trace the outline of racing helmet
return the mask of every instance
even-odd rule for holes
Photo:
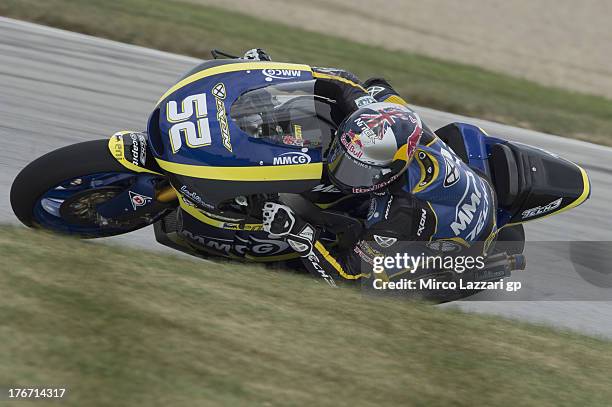
[[[406,170],[413,157],[423,130],[421,119],[415,112],[401,105],[381,102],[370,104],[359,109],[345,119],[339,126],[328,151],[326,161],[329,178],[338,188],[347,193],[364,193],[376,191],[392,183]]]

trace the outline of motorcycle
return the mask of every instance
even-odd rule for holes
[[[158,243],[201,257],[218,257],[250,261],[279,262],[298,257],[284,241],[272,238],[262,230],[261,218],[255,212],[266,196],[275,195],[294,208],[306,219],[324,229],[322,239],[341,247],[350,246],[363,227],[369,200],[365,195],[344,195],[327,180],[324,169],[324,155],[339,122],[335,101],[315,95],[312,71],[309,65],[216,58],[224,53],[214,51],[215,59],[203,63],[188,73],[161,96],[149,118],[146,132],[118,132],[109,139],[84,142],[55,150],[37,159],[25,167],[14,180],[10,196],[13,211],[24,225],[87,238],[95,238],[123,234],[153,224]],[[481,129],[467,123],[452,123],[435,132],[465,163],[491,180],[497,195],[497,226],[516,244],[509,254],[521,254],[524,246],[523,223],[566,211],[584,202],[590,196],[590,183],[585,169],[557,155],[535,147],[490,136]],[[441,250],[452,242],[438,241]]]

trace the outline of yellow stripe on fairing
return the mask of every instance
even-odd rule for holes
[[[359,89],[367,93],[367,90],[360,85],[348,79],[344,78],[340,76],[327,74],[325,73],[317,72],[313,72],[312,74],[314,78],[333,80],[344,83]]]
[[[312,72],[311,67],[303,64],[279,63],[264,61],[255,61],[257,62],[234,63],[208,68],[193,74],[180,81],[169,89],[159,100],[157,104],[176,91],[194,82],[207,77],[226,73],[250,70],[277,69],[296,70]]]
[[[271,262],[282,261],[300,258],[300,254],[296,252],[290,253],[280,255],[266,256],[255,256],[247,254],[243,257],[246,259],[257,262]]]
[[[249,223],[243,224],[238,221],[226,221],[215,219],[205,214],[197,208],[186,202],[184,197],[181,195],[179,202],[180,207],[187,213],[193,217],[206,224],[220,229],[231,230],[259,231],[263,229],[263,225],[259,223]]]
[[[288,181],[311,180],[320,180],[323,170],[323,164],[319,163],[288,165],[268,166],[228,167],[201,166],[195,165],[181,164],[162,160],[156,158],[159,166],[163,169],[174,174],[186,176],[213,180],[236,181]]]

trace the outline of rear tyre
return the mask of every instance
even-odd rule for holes
[[[498,234],[495,248],[497,252],[505,252],[509,255],[522,254],[525,247],[525,232],[522,224],[521,224],[501,228]]]

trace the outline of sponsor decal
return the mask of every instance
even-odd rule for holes
[[[447,149],[441,148],[440,152],[444,159],[445,165],[445,175],[443,185],[444,188],[447,188],[455,184],[459,181],[460,177],[459,166],[461,161],[458,156],[453,156]]]
[[[299,139],[292,135],[284,135],[282,139],[283,144],[287,145],[298,146],[300,147],[303,146],[303,140]]]
[[[359,117],[353,121],[361,130],[360,137],[367,137],[373,144],[378,140],[382,140],[384,136],[384,133],[378,133],[380,134],[375,133],[373,129],[361,118],[363,117]]]
[[[202,246],[222,253],[228,255],[233,252],[241,255],[250,254],[255,254],[263,256],[272,256],[286,251],[289,247],[287,243],[281,240],[263,239],[252,237],[245,239],[236,236],[236,240],[230,239],[226,239],[194,234],[187,230],[182,230],[182,235],[198,243]]]
[[[427,216],[427,211],[423,208],[421,208],[421,215],[417,231],[416,235],[420,237],[425,228]]]
[[[392,183],[393,182],[403,174],[395,174],[390,178],[386,181],[372,186],[373,187],[363,188],[353,188],[352,191],[354,193],[365,193],[372,192],[376,190],[384,187]]]
[[[367,220],[370,220],[374,218],[378,218],[379,217],[379,213],[375,210],[377,210],[377,200],[376,198],[372,198],[370,202],[369,210],[367,216]]]
[[[378,245],[384,248],[387,248],[391,246],[397,242],[397,238],[377,235],[373,235],[374,239]]]
[[[374,103],[376,103],[376,100],[371,96],[363,96],[355,100],[355,103],[358,108]]]
[[[363,144],[361,140],[359,135],[357,135],[352,129],[347,132],[342,134],[340,138],[341,142],[347,150],[347,151],[353,158],[360,159],[363,155]]]
[[[367,90],[370,95],[370,96],[374,97],[380,93],[381,92],[385,90],[385,87],[379,86],[372,86],[367,89]]]
[[[228,124],[227,117],[224,100],[226,97],[226,89],[224,83],[219,82],[212,88],[212,93],[215,99],[215,102],[217,113],[216,117],[220,127],[222,142],[223,146],[230,152],[232,152],[231,137]]]
[[[317,255],[311,252],[307,257],[307,258],[314,269],[330,286],[335,287],[336,287],[336,284],[332,277],[328,275],[320,264]]]
[[[311,190],[311,192],[330,193],[340,193],[341,191],[335,186],[333,184],[331,185],[320,184],[315,187]]]
[[[375,264],[374,263],[373,258],[369,256],[364,252],[360,246],[355,246],[353,250],[362,260],[371,265]]]
[[[136,210],[137,207],[141,207],[146,205],[153,200],[151,199],[153,198],[147,196],[136,193],[132,191],[128,191],[131,202],[134,210]]]
[[[300,70],[278,69],[265,69],[261,72],[266,78],[265,80],[269,82],[275,79],[287,80],[288,79],[298,78],[302,75]]]
[[[124,153],[123,136],[119,134],[115,134],[113,137],[115,138],[115,141],[112,154],[113,154],[115,158],[119,161],[123,159],[124,159]]]
[[[232,230],[259,231],[263,230],[263,225],[261,224],[251,224],[229,223],[227,222],[222,225],[222,229]]]
[[[279,156],[273,158],[273,165],[286,165],[303,164],[307,164],[311,162],[311,158],[308,154],[300,152],[288,152],[279,155]]]
[[[288,244],[281,240],[263,239],[251,237],[252,242],[250,246],[250,249],[253,254],[262,255],[272,255],[283,252],[288,248]]]
[[[223,100],[226,98],[226,89],[224,84],[222,83],[217,83],[212,89],[212,93],[214,97]]]
[[[522,212],[522,218],[524,219],[529,218],[534,216],[538,216],[552,211],[559,208],[562,202],[563,198],[559,198],[545,205],[532,208],[526,210]]]
[[[187,230],[183,230],[181,234],[189,239],[194,241],[198,243],[202,246],[216,251],[221,252],[228,256],[231,251],[234,245],[234,241],[230,239],[221,239],[213,237],[206,236],[193,234],[193,233]]]
[[[410,120],[413,124],[417,125],[417,121],[409,111],[398,107],[386,107],[373,114],[363,113],[355,122],[363,129],[362,124],[356,122],[357,120],[364,121],[367,128],[371,129],[377,129],[375,139],[382,140],[388,128],[395,124],[397,119]]]
[[[411,158],[416,150],[419,141],[421,137],[422,131],[422,126],[419,118],[417,122],[412,134],[408,137],[407,146],[407,154],[406,156],[407,160]],[[411,121],[414,119],[411,115]]]
[[[139,156],[142,166],[145,166],[146,162],[147,141],[144,135],[139,133],[138,138],[140,145],[140,154]]]
[[[302,126],[295,123],[293,127],[294,129],[295,138],[299,140],[302,140]]]
[[[390,208],[392,204],[394,197],[393,195],[390,195],[386,207],[384,215],[385,220],[387,220],[389,216]]]
[[[205,201],[195,192],[189,190],[186,185],[182,185],[179,191],[182,194],[187,198],[192,201],[202,206],[211,209],[215,209],[214,205],[211,204]]]
[[[353,251],[363,260],[367,262],[368,264],[373,265],[374,263],[374,258],[382,255],[382,253],[374,249],[367,241],[360,240],[354,247]]]
[[[132,141],[131,152],[132,153],[131,160],[132,164],[139,166],[145,166],[146,160],[146,140],[143,134],[137,133],[130,133],[130,137]]]
[[[139,152],[140,148],[137,135],[134,133],[130,133],[130,136],[132,140],[132,144],[131,149],[132,154],[131,161],[133,165],[139,166]]]
[[[283,136],[282,141],[283,139],[283,144],[302,147],[304,144],[304,142],[302,134],[302,126],[296,124],[294,125],[293,126],[293,134],[288,134]]]
[[[486,191],[487,186],[481,178],[479,187],[474,174],[470,172],[466,172],[466,176],[470,179],[466,183],[466,189],[461,199],[455,207],[455,218],[450,227],[457,237],[470,226],[476,218],[476,223],[467,235],[466,240],[474,240],[481,231],[485,225],[488,217],[489,203]]]

